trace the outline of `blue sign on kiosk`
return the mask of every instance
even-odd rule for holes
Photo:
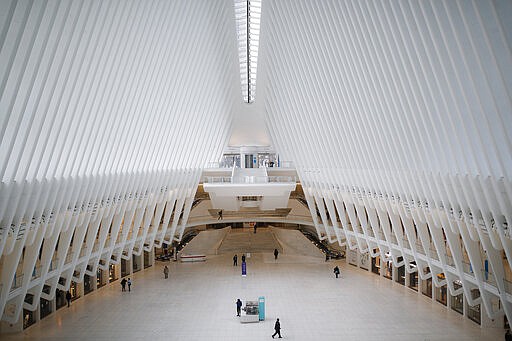
[[[242,276],[246,276],[247,272],[246,274],[246,262],[242,262]]]

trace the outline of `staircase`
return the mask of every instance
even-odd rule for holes
[[[258,228],[256,235],[253,229],[235,229],[230,231],[223,240],[218,250],[218,254],[252,253],[272,253],[276,249],[282,250],[279,244],[275,239],[273,234],[270,228]]]

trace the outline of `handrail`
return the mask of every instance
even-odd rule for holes
[[[296,183],[297,179],[293,176],[239,176],[235,177],[221,176],[206,176],[204,179],[204,183],[221,183],[244,184],[250,184],[273,183]]]

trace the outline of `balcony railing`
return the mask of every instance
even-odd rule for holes
[[[253,184],[276,183],[296,183],[296,177],[288,176],[250,176],[228,177],[219,176],[215,177],[209,177],[205,177],[204,182],[212,184],[217,183],[247,184]]]

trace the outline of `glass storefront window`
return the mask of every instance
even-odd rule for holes
[[[460,294],[455,296],[451,296],[451,306],[452,310],[459,312],[461,314],[463,314],[463,295],[462,293]],[[458,283],[454,283],[454,289],[456,290],[461,288],[463,286],[462,285]]]
[[[132,255],[133,269],[133,271],[134,273],[140,271],[141,269],[141,267],[140,256]]]
[[[56,296],[55,294],[56,300],[56,309],[62,308],[62,307],[67,305],[65,295],[67,294],[63,291],[58,289],[56,289]]]
[[[436,288],[436,300],[444,305],[447,305],[447,285],[443,285],[443,286]]]
[[[115,267],[115,265],[114,264],[110,264],[109,267],[109,281],[110,283],[118,279],[116,276]]]
[[[40,301],[40,318],[42,319],[51,314],[52,312],[52,310],[51,301],[41,298]]]
[[[432,279],[430,278],[426,279],[428,280],[423,281],[422,286],[422,292],[424,295],[429,297],[432,298]]]
[[[35,312],[27,310],[28,309],[23,309],[23,329],[25,329],[32,325],[36,322],[35,317]]]
[[[150,261],[150,256],[149,252],[145,251],[143,252],[144,256],[144,268],[147,268],[151,266]]]
[[[122,259],[121,262],[121,277],[125,277],[125,276],[129,275],[128,267],[127,265],[127,261],[124,259]]]
[[[97,272],[97,288],[98,288],[102,287],[105,283],[104,282],[103,275],[103,271],[100,269],[98,269]]]
[[[475,322],[479,324],[481,324],[481,307],[479,303],[478,305],[472,306],[467,305],[467,313],[468,318]],[[474,289],[470,291],[473,299],[480,297],[480,293],[478,289]]]
[[[372,258],[371,271],[376,274],[379,275],[380,275],[380,266],[381,268],[380,256],[376,256],[378,257]],[[375,249],[374,252],[378,252],[378,249]]]
[[[409,274],[410,278],[409,288],[414,289],[412,290],[418,291],[418,276],[417,272],[414,272]]]
[[[92,279],[89,275],[85,274],[84,277],[84,294],[87,294],[93,291],[94,290],[93,285],[93,281]]]
[[[78,291],[78,287],[76,282],[72,281],[70,286],[70,290],[69,290],[71,294],[72,300],[74,300],[80,297],[80,295]]]
[[[386,268],[385,270],[384,277],[389,278],[387,279],[392,279],[392,276],[393,266],[391,261],[388,261],[386,264]]]

